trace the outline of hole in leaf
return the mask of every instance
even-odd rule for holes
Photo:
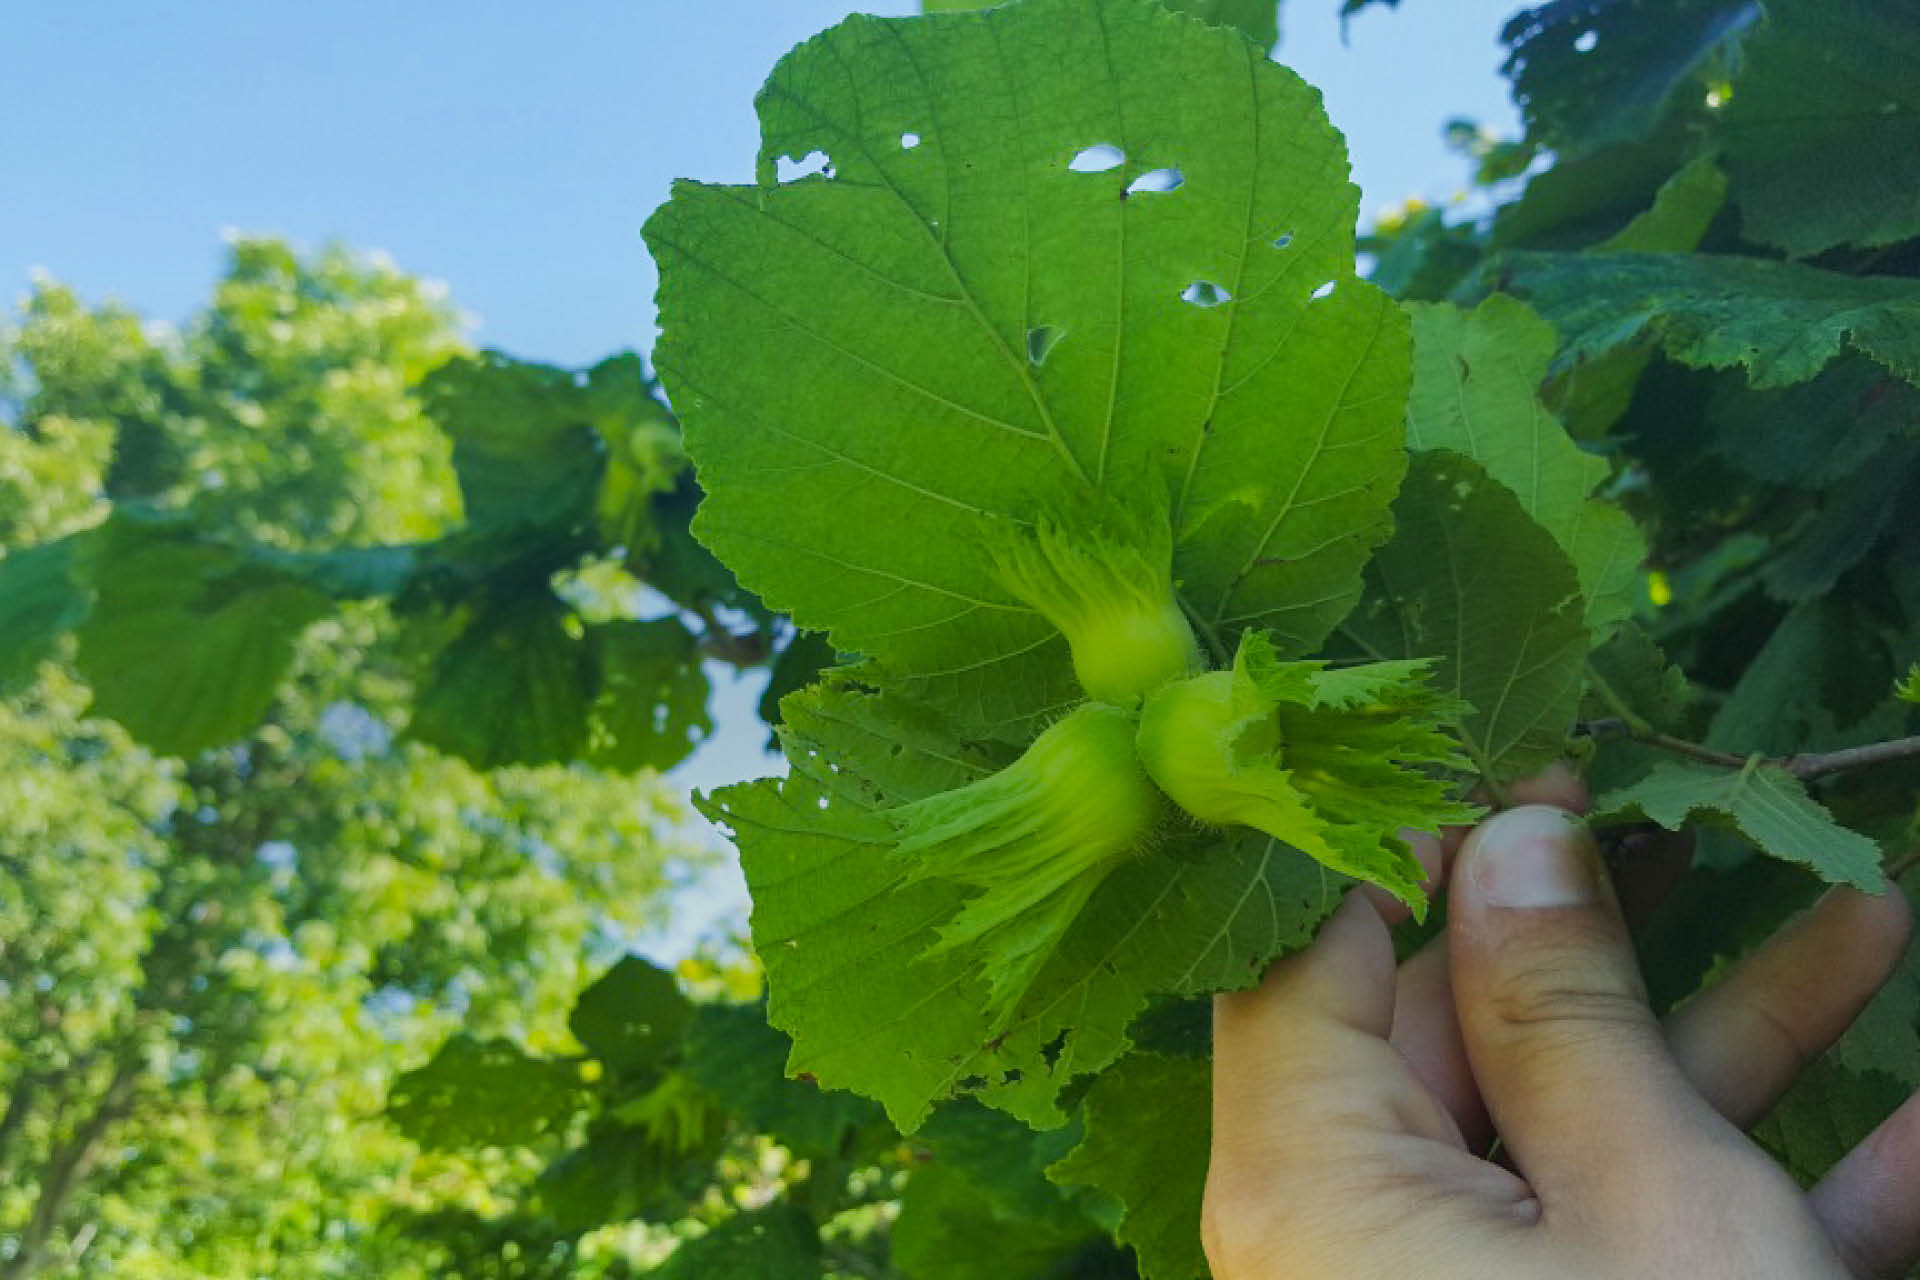
[[[1043,325],[1029,329],[1027,336],[1027,352],[1031,363],[1037,366],[1042,365],[1054,347],[1064,335],[1065,331],[1055,326]]]
[[[1120,149],[1109,144],[1097,144],[1083,149],[1074,156],[1068,165],[1070,171],[1084,173],[1096,173],[1109,171],[1121,165],[1126,158]]]
[[[1598,31],[1590,29],[1582,34],[1573,41],[1573,48],[1580,53],[1590,52],[1597,46],[1599,39]]]
[[[1205,308],[1209,308],[1221,305],[1231,300],[1231,294],[1221,286],[1203,279],[1191,283],[1180,293],[1180,298],[1189,304]]]
[[[1322,299],[1332,294],[1336,286],[1336,281],[1328,280],[1315,289],[1310,296],[1313,300]]]
[[[1142,173],[1125,189],[1128,194],[1172,192],[1184,184],[1184,174],[1178,168],[1161,168]]]
[[[1294,237],[1291,232],[1283,232],[1274,239],[1272,243],[1275,249],[1285,249],[1289,247],[1293,241]]]
[[[1068,1039],[1069,1031],[1064,1029],[1049,1042],[1041,1047],[1040,1052],[1047,1067],[1051,1069],[1056,1065],[1064,1049]]]
[[[817,174],[830,178],[834,175],[830,158],[825,152],[815,149],[796,162],[790,155],[781,155],[776,162],[776,176],[778,181],[784,184]]]
[[[911,150],[917,148],[922,142],[921,134],[909,131],[903,133],[900,138],[900,144],[903,150]]]

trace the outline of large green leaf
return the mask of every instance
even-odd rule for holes
[[[1085,1098],[1086,1132],[1083,1142],[1047,1172],[1060,1183],[1093,1187],[1118,1201],[1123,1211],[1117,1238],[1135,1250],[1145,1280],[1203,1280],[1209,1273],[1201,1248],[1201,1205],[1210,1152],[1211,1066],[1207,1061],[1133,1053],[1099,1079]]]
[[[1227,26],[1239,31],[1265,50],[1271,50],[1279,40],[1279,12],[1285,0],[1163,0],[1167,7],[1217,25]],[[922,12],[935,13],[987,8],[1003,0],[922,0]]]
[[[77,665],[94,689],[94,713],[119,721],[137,739],[163,754],[188,755],[234,740],[254,728],[264,716],[304,627],[331,610],[329,599],[282,573],[249,564],[239,552],[156,532],[128,520],[91,545],[95,607],[79,628]]]
[[[493,351],[474,357],[457,357],[435,370],[421,389],[430,415],[454,440],[453,459],[469,523],[476,525],[565,525],[585,519],[602,472],[605,450],[581,404],[582,396],[571,370],[516,360]]]
[[[588,743],[588,714],[598,690],[599,676],[592,651],[568,631],[566,612],[544,589],[537,593],[487,601],[439,656],[417,698],[409,732],[414,738],[487,769],[518,763],[533,764],[568,761],[579,758]]]
[[[1075,1273],[1062,1265],[1096,1236],[1092,1224],[1078,1217],[1027,1212],[1025,1206],[1010,1205],[948,1164],[934,1163],[915,1170],[901,1198],[900,1213],[892,1232],[892,1256],[907,1280],[1005,1280],[1009,1277],[1043,1277]]]
[[[693,1008],[671,974],[636,956],[625,956],[580,993],[568,1021],[569,1029],[588,1051],[610,1069],[632,1076],[646,1076],[658,1071],[677,1050],[693,1016]]]
[[[1889,441],[1912,432],[1920,417],[1920,390],[1888,373],[1882,366],[1859,356],[1844,356],[1810,381],[1775,390],[1752,391],[1737,374],[1720,380],[1712,391],[1705,417],[1712,434],[1710,447],[1716,455],[1746,475],[1769,484],[1796,487],[1826,486],[1857,473]]]
[[[586,1098],[579,1070],[575,1064],[531,1057],[507,1039],[480,1040],[462,1032],[447,1040],[427,1064],[399,1076],[389,1091],[386,1114],[404,1132],[426,1147],[454,1149],[480,1146],[529,1144],[561,1127]]]
[[[1822,597],[1833,589],[1841,575],[1865,558],[1888,529],[1904,500],[1910,499],[1914,486],[1913,464],[1920,455],[1920,445],[1905,439],[1893,442],[1871,458],[1861,470],[1828,490],[1821,508],[1795,540],[1769,563],[1764,577],[1769,591],[1779,599],[1796,602]]]
[[[1513,253],[1502,256],[1502,284],[1528,298],[1557,328],[1562,339],[1559,363],[1563,368],[1631,341],[1644,332],[1659,340],[1669,358],[1692,367],[1745,367],[1753,388],[1781,387],[1811,378],[1850,346],[1909,381],[1920,385],[1920,282],[1902,278],[1846,276],[1801,265],[1749,258],[1669,253],[1613,253],[1593,255]]]
[[[714,731],[707,707],[710,683],[701,667],[696,638],[677,617],[641,621],[617,621],[592,628],[588,636],[596,648],[603,683],[594,710],[594,737],[589,758],[599,766],[626,771],[649,767],[662,772],[681,762]]]
[[[1576,155],[1601,145],[1634,141],[1650,133],[1694,91],[1704,97],[1703,74],[1722,64],[1727,53],[1760,16],[1760,5],[1752,0],[1671,0],[1656,7],[1632,3],[1597,3],[1593,0],[1553,0],[1518,13],[1501,33],[1510,53],[1505,68],[1533,139],[1566,155]]]
[[[1471,458],[1515,494],[1524,510],[1553,535],[1577,569],[1589,627],[1599,632],[1630,615],[1647,544],[1624,510],[1593,495],[1612,470],[1604,460],[1579,448],[1537,397],[1557,342],[1553,329],[1523,303],[1496,293],[1469,313],[1447,304],[1410,306],[1415,339],[1414,380],[1408,407],[1408,444],[1415,449],[1447,449]]]
[[[1806,257],[1840,245],[1882,246],[1920,235],[1920,76],[1920,29],[1910,0],[1766,0],[1766,21],[1746,44],[1733,96],[1722,112],[1718,130],[1746,236]]]
[[[803,1211],[783,1201],[752,1211],[735,1214],[702,1236],[681,1245],[654,1274],[661,1280],[716,1280],[720,1277],[751,1277],[755,1280],[817,1280],[823,1274],[820,1258],[821,1247],[816,1225]]]
[[[702,802],[706,813],[734,835],[754,901],[753,938],[769,974],[770,1020],[795,1038],[787,1070],[876,1098],[902,1129],[916,1128],[936,1099],[971,1093],[1038,1126],[1063,1123],[1059,1092],[1076,1076],[1099,1070],[1126,1050],[1128,1025],[1153,992],[1190,994],[1250,984],[1272,956],[1305,940],[1348,882],[1265,837],[1226,841],[1170,832],[1161,848],[1124,864],[1097,890],[1046,963],[1000,1015],[988,1012],[985,982],[963,954],[926,955],[938,926],[953,916],[966,892],[948,881],[906,881],[910,864],[893,852],[894,830],[881,811],[890,804],[948,788],[984,773],[993,763],[896,698],[830,681],[786,698],[784,731],[793,775],[725,789]],[[838,762],[859,760],[862,776]]]
[[[10,692],[13,686],[30,681],[40,660],[51,655],[60,636],[85,618],[89,605],[88,593],[74,576],[75,556],[80,539],[71,537],[8,552],[0,561],[0,693]]]
[[[1882,884],[1879,847],[1871,839],[1838,825],[1797,779],[1780,767],[1755,760],[1740,770],[1686,760],[1663,761],[1641,782],[1599,798],[1593,807],[1596,820],[1610,820],[1637,815],[1675,831],[1695,818],[1732,827],[1769,856],[1807,866],[1824,879],[1876,891]]]
[[[1312,648],[1357,597],[1359,567],[1388,530],[1386,507],[1398,479],[1408,344],[1404,319],[1380,292],[1352,276],[1356,190],[1346,181],[1344,148],[1311,89],[1237,37],[1141,0],[1030,0],[1004,8],[907,20],[855,17],[788,54],[761,93],[760,183],[744,188],[683,183],[646,229],[662,274],[660,368],[708,494],[695,529],[771,606],[922,683],[973,731],[1019,740],[1074,693],[1065,645],[1044,619],[1003,587],[983,544],[992,529],[1103,488],[1131,507],[1166,506],[1175,532],[1175,574],[1191,612],[1226,633],[1266,626],[1293,652]],[[777,182],[782,157],[829,156],[831,173]]]
[[[698,1007],[684,1043],[683,1068],[721,1099],[752,1131],[765,1134],[801,1155],[839,1156],[851,1131],[881,1124],[880,1111],[869,1100],[841,1091],[825,1091],[811,1081],[787,1078],[783,1068],[792,1044],[788,1038],[766,1021],[764,1009],[757,1006],[706,1004]]]
[[[1343,637],[1370,658],[1437,657],[1434,682],[1475,708],[1462,729],[1463,741],[1478,767],[1495,780],[1523,776],[1559,755],[1577,714],[1588,635],[1574,567],[1550,535],[1524,511],[1511,490],[1491,480],[1477,464],[1458,454],[1438,450],[1419,454],[1395,507],[1398,530],[1371,567],[1369,596],[1343,626]]]

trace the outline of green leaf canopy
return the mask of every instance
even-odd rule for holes
[[[1850,346],[1908,381],[1920,386],[1920,282],[1892,277],[1843,275],[1806,266],[1750,258],[1669,253],[1611,253],[1600,255],[1510,253],[1499,259],[1504,284],[1530,300],[1559,331],[1562,341],[1558,362],[1563,368],[1650,333],[1673,361],[1702,369],[1744,366],[1752,388],[1781,388],[1813,377]]]

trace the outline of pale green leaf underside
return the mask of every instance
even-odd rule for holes
[[[1408,407],[1408,443],[1413,449],[1448,449],[1471,458],[1519,498],[1522,508],[1551,533],[1575,565],[1586,606],[1585,621],[1597,633],[1630,615],[1647,543],[1632,519],[1616,505],[1591,496],[1611,470],[1604,460],[1579,448],[1537,396],[1558,341],[1552,327],[1523,303],[1496,293],[1469,313],[1448,304],[1410,305],[1415,345],[1413,386]]]
[[[1797,779],[1777,765],[1756,764],[1738,771],[1690,761],[1661,762],[1642,782],[1600,798],[1594,807],[1597,821],[1638,813],[1670,830],[1679,830],[1694,814],[1731,825],[1768,856],[1807,866],[1825,880],[1877,891],[1882,883],[1879,848],[1871,839],[1838,825]]]
[[[1368,597],[1343,626],[1344,635],[1370,658],[1434,656],[1434,683],[1475,708],[1462,727],[1462,742],[1482,772],[1501,780],[1527,774],[1559,755],[1577,714],[1588,636],[1574,567],[1549,534],[1524,511],[1510,489],[1491,481],[1479,464],[1448,450],[1419,453],[1395,507],[1397,533],[1372,562]]]
[[[909,19],[852,18],[788,54],[761,93],[760,183],[742,188],[683,183],[646,229],[661,272],[659,367],[708,493],[696,529],[751,589],[835,643],[912,676],[975,731],[1017,740],[1074,694],[1065,648],[1047,622],[1004,590],[980,544],[992,518],[1025,519],[1091,485],[1138,507],[1164,502],[1173,518],[1176,575],[1189,608],[1227,633],[1264,625],[1291,651],[1310,650],[1350,606],[1399,477],[1408,343],[1404,320],[1382,293],[1352,276],[1357,193],[1317,93],[1239,37],[1140,0],[1026,0],[1003,8]],[[828,156],[833,175],[777,182],[779,159]],[[1126,158],[1103,173],[1068,168],[1084,150],[1106,145]],[[1174,170],[1177,189],[1127,191],[1144,174]]]
[[[1136,1053],[1121,1061],[1092,1087],[1085,1102],[1086,1136],[1079,1146],[1047,1170],[1058,1183],[1093,1187],[1118,1201],[1123,1212],[1116,1238],[1136,1251],[1145,1280],[1196,1280],[1209,1274],[1201,1248],[1200,1217],[1209,1156],[1211,1094],[1209,1061]]]
[[[903,883],[908,864],[893,851],[894,830],[879,809],[969,780],[991,767],[895,698],[827,685],[789,696],[783,705],[792,776],[726,788],[702,803],[707,813],[733,833],[753,899],[753,936],[769,978],[769,1020],[795,1037],[788,1070],[878,1099],[897,1125],[911,1130],[942,1097],[971,1092],[1039,1127],[1062,1123],[1058,1093],[1074,1076],[1098,1071],[1127,1049],[1126,1029],[1151,993],[1196,993],[1249,985],[1273,955],[1304,942],[1349,882],[1265,837],[1204,842],[1190,836],[1124,864],[1095,893],[1045,965],[1002,1018],[988,1014],[985,983],[966,954],[925,955],[938,926],[952,917],[967,891],[938,879]],[[875,765],[865,780],[826,761],[852,758],[855,747]]]
[[[1810,379],[1850,345],[1908,381],[1920,386],[1920,282],[1892,277],[1842,275],[1802,265],[1749,258],[1672,253],[1614,253],[1591,255],[1515,252],[1500,258],[1504,284],[1528,299],[1559,331],[1562,341],[1559,365],[1569,367],[1648,333],[1661,342],[1668,357],[1687,366],[1721,368],[1743,365],[1753,388],[1780,387]]]

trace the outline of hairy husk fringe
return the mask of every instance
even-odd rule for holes
[[[1428,663],[1400,660],[1331,670],[1319,662],[1278,660],[1269,638],[1254,632],[1244,638],[1232,670],[1209,672],[1162,688],[1145,702],[1138,728],[1139,755],[1150,777],[1180,809],[1206,826],[1244,825],[1261,830],[1343,874],[1382,886],[1424,916],[1423,868],[1395,829],[1438,831],[1443,824],[1472,821],[1481,811],[1451,798],[1449,785],[1435,770],[1465,770],[1469,765],[1441,726],[1459,722],[1465,707],[1426,683]]]
[[[1160,686],[1198,671],[1203,664],[1193,632],[1179,606],[1172,576],[1172,539],[1164,511],[1143,515],[1113,507],[1084,505],[1044,514],[1030,529],[1004,526],[990,548],[998,576],[1012,594],[1040,613],[1066,636],[1078,682],[1092,700],[1130,707]]]
[[[979,944],[993,1008],[1002,1011],[1018,999],[1088,899],[1116,865],[1146,849],[1165,812],[1164,801],[1134,754],[1135,716],[1121,708],[1095,703],[1081,706],[1045,730],[1019,758],[992,776],[892,811],[900,834],[898,852],[914,860],[913,879],[939,878],[980,889],[941,930],[934,952]]]

